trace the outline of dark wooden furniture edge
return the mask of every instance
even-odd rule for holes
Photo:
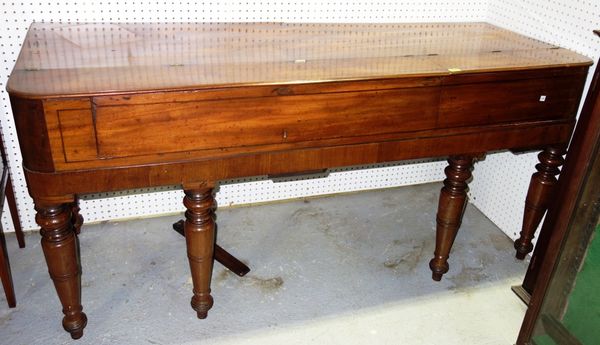
[[[40,100],[32,100],[24,98],[16,98],[11,95],[10,100],[18,135],[20,128],[26,128],[30,131],[35,134],[35,138],[25,138],[19,135],[19,144],[22,152],[23,160],[23,165],[31,169],[48,172],[54,170],[49,140],[47,135],[46,122],[44,117],[43,102]]]
[[[4,210],[4,204],[5,196],[7,202],[15,230],[15,234],[20,248],[25,248],[24,234],[21,226],[13,188],[8,163],[6,156],[3,139],[0,143],[0,153],[3,165],[2,178],[0,185],[0,211]],[[13,309],[16,305],[16,301],[10,265],[6,243],[6,239],[4,235],[2,227],[0,225],[0,274],[8,305]]]
[[[13,185],[11,180],[10,173],[7,179],[6,190],[6,196],[9,207],[12,222],[15,230],[15,234],[20,248],[25,248],[26,245],[23,231],[18,212],[18,209]]]
[[[7,170],[7,176],[5,189],[3,195],[5,195],[9,206],[10,213],[18,243],[20,248],[25,248],[25,241],[17,206],[16,201],[14,190],[10,174],[10,170],[3,141],[0,145],[0,152],[3,164]]]
[[[220,158],[216,164],[213,160],[194,161],[145,166],[72,171],[49,173],[34,171],[24,167],[25,175],[29,188],[37,191],[37,196],[59,197],[63,195],[114,191],[131,188],[166,185],[180,185],[185,182],[198,181],[215,181],[233,178],[318,170],[338,166],[347,166],[413,159],[415,158],[448,156],[456,151],[455,147],[457,140],[463,145],[468,142],[472,143],[473,152],[463,152],[467,154],[479,155],[483,151],[490,151],[503,148],[495,144],[501,136],[503,142],[518,147],[524,132],[528,133],[531,137],[530,145],[536,144],[536,138],[541,138],[539,145],[551,139],[557,143],[565,142],[568,138],[574,121],[558,121],[543,128],[536,127],[515,129],[501,126],[496,130],[492,130],[430,139],[417,138],[397,141],[316,148],[299,149],[292,152],[287,151],[261,153],[249,155],[239,155],[227,158]],[[218,164],[224,168],[235,167],[235,169],[218,169],[222,171],[235,171],[235,176],[225,174],[217,175],[208,167]],[[88,185],[90,189],[83,191],[76,189],[78,185]],[[365,160],[365,156],[378,157],[377,159]],[[294,171],[289,171],[289,166],[294,166]],[[97,177],[91,180],[92,175]],[[294,159],[294,164],[289,163]]]
[[[6,240],[1,225],[0,226],[0,277],[4,290],[8,305],[11,309],[16,306],[16,301],[13,281],[10,267],[10,263],[6,246]],[[0,185],[0,210],[2,210],[4,205],[4,196],[6,191],[7,181],[9,179],[8,166],[5,165],[2,174]]]
[[[529,305],[531,300],[531,294],[521,285],[514,285],[516,286],[511,286],[511,290],[520,298],[526,305]]]
[[[249,87],[259,90],[270,90],[278,86],[284,86],[288,90],[309,90],[326,86],[338,87],[358,83],[384,83],[391,82],[392,84],[409,83],[413,80],[434,79],[445,79],[444,85],[482,81],[497,78],[494,80],[514,80],[514,75],[518,75],[524,78],[534,78],[542,72],[548,76],[556,76],[565,75],[569,69],[571,75],[574,68],[579,68],[584,71],[593,64],[592,59],[588,62],[560,66],[552,65],[545,65],[523,68],[512,68],[510,72],[491,69],[473,69],[465,71],[452,71],[444,72],[404,74],[394,76],[388,75],[379,77],[357,78],[344,78],[323,82],[288,83],[284,82],[253,83],[194,85],[184,87],[136,90],[126,90],[63,94],[31,94],[11,88],[10,79],[6,88],[7,92],[13,97],[34,101],[48,99],[65,99],[86,97],[132,95],[171,92],[176,92],[224,90],[230,91]]]
[[[540,231],[538,241],[537,241],[535,250],[532,254],[531,260],[523,282],[521,286],[521,291],[530,295],[533,293],[541,265],[538,265],[538,261],[541,262],[547,250],[548,245],[553,233],[549,230],[545,231],[543,227]],[[593,88],[597,88],[598,80],[597,82],[598,67],[597,67],[587,95],[585,102],[592,102],[587,99],[593,97],[595,91],[596,96],[599,92]],[[584,104],[582,111],[582,116],[584,111],[593,112],[593,105]],[[570,145],[569,152],[574,145],[577,133],[574,133],[573,140]],[[596,35],[600,36],[600,30],[593,30]],[[583,132],[583,129],[579,130]],[[581,121],[581,117],[579,121]]]
[[[529,342],[553,273],[556,267],[560,249],[568,235],[575,218],[584,191],[583,187],[596,168],[596,176],[600,167],[600,104],[600,70],[597,65],[591,84],[567,154],[564,167],[561,173],[553,203],[549,207],[548,211],[540,232],[540,236],[526,275],[523,286],[526,291],[532,291],[531,298],[517,341],[517,345],[525,345]],[[580,208],[589,210],[594,207],[598,208],[597,200],[589,200],[587,206]],[[595,33],[600,36],[600,31],[596,29]],[[588,217],[593,215],[588,211]]]
[[[131,166],[131,158],[136,164],[155,163],[161,159],[155,156],[124,157],[72,163],[61,162],[62,158],[52,156],[52,150],[46,127],[44,103],[54,100],[52,98],[42,100],[23,98],[16,95],[10,97],[18,133],[34,133],[28,137],[19,137],[19,142],[24,158],[23,166],[28,170],[40,172],[49,172],[69,170],[79,170],[82,166],[92,165],[96,168],[103,168],[103,163],[121,166]],[[543,78],[562,76],[569,72],[575,77],[585,78],[587,74],[587,65],[574,68],[558,67],[527,71],[520,70],[505,72],[460,73],[422,79],[413,76],[395,79],[381,79],[387,82],[382,89],[426,86],[431,85],[446,85],[477,83],[493,80],[507,81],[540,78],[540,72],[548,73]],[[323,92],[346,92],[350,88],[356,90],[373,87],[374,83],[381,82],[377,79],[360,80],[361,87],[345,81],[285,85],[286,94],[307,94]],[[429,136],[443,136],[445,131],[436,130],[426,130],[400,134],[394,133],[379,135],[384,140],[405,140],[410,138],[419,139]],[[179,161],[190,159],[204,159],[242,152],[239,147],[225,150],[209,150],[194,153],[190,156],[179,154],[175,159]],[[256,152],[266,152],[270,150],[284,150],[310,147],[310,142],[300,142],[275,145],[264,145],[251,149]],[[329,146],[353,144],[368,141],[369,138],[347,137],[336,139],[323,139],[319,146]],[[108,96],[94,97],[93,105],[99,99],[114,99],[117,104],[135,103],[136,95],[130,97],[123,93],[112,98]],[[273,89],[276,85],[251,87],[252,92],[261,97],[274,96]],[[455,136],[458,132],[481,131],[480,126],[450,128],[445,130]],[[517,145],[509,148],[515,150],[537,148],[541,146],[533,142],[527,146]],[[203,94],[207,92],[220,92],[225,90],[229,93],[232,88],[215,88],[208,90],[198,90]],[[501,128],[501,124],[488,125],[485,130],[496,130]],[[557,143],[567,142],[569,138],[561,138]],[[154,97],[152,93],[144,93],[145,97]],[[436,156],[436,154],[425,155]],[[219,94],[219,98],[224,96]]]

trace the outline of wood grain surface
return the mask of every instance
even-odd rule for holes
[[[590,65],[590,60],[573,52],[484,23],[346,24],[223,23],[193,24],[183,23],[161,24],[103,23],[35,23],[30,27],[17,63],[11,75],[8,88],[11,93],[29,97],[67,96],[89,94],[175,89],[194,89],[238,85],[284,84],[380,78],[391,76],[424,75],[441,75],[515,69],[529,69],[562,66]]]

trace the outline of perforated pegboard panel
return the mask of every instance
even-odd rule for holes
[[[592,29],[600,29],[600,1],[596,0],[492,0],[489,7],[488,22],[562,47],[568,48],[594,59],[597,63],[600,56],[600,39],[592,33]],[[518,237],[522,220],[524,202],[531,174],[535,171],[534,167],[538,160],[536,153],[514,156],[510,152],[491,155],[475,166],[474,179],[470,185],[472,202],[489,218],[513,239]],[[590,70],[590,76],[594,68],[593,66]]]
[[[410,1],[237,1],[162,1],[150,2],[120,0],[87,2],[53,1],[2,2],[0,25],[1,68],[0,73],[0,111],[2,129],[24,229],[35,229],[33,205],[27,194],[22,173],[18,146],[7,94],[4,89],[29,24],[34,21],[92,22],[206,22],[229,21],[341,22],[420,22],[487,21],[574,49],[591,56],[589,51],[600,44],[585,38],[592,19],[592,13],[598,13],[597,4],[594,9],[591,1],[574,1],[562,6],[558,1],[466,1],[462,0]],[[362,170],[334,170],[328,178],[275,183],[260,178],[246,181],[231,181],[221,186],[216,200],[222,206],[359,190],[388,187],[439,180],[443,178],[444,161],[428,161],[419,164],[383,165]],[[511,236],[519,226],[524,196],[535,159],[530,156],[514,157],[508,153],[488,156],[487,161],[477,164],[472,189],[473,201],[493,220]],[[144,216],[182,211],[182,192],[172,187],[89,196],[82,204],[82,212],[87,221]],[[1,218],[6,230],[13,230],[6,210]],[[559,25],[560,41],[556,41],[554,28],[546,25]],[[526,13],[518,9],[523,2],[530,9]],[[529,22],[536,13],[540,13],[539,21]],[[582,18],[586,20],[585,24],[575,22]],[[569,34],[578,30],[580,36]]]

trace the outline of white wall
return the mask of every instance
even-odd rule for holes
[[[181,1],[175,2],[101,1],[6,2],[2,4],[0,24],[0,121],[13,177],[23,226],[27,229],[35,229],[33,205],[27,194],[20,163],[20,154],[7,95],[4,88],[28,26],[32,21],[95,22],[106,21],[120,22],[131,21],[175,22],[188,21],[261,21],[312,22],[411,22],[486,21],[573,49],[597,59],[600,43],[589,34],[598,17],[598,4],[578,0],[563,6],[557,1],[506,1],[484,0],[479,1],[441,0],[424,2],[415,0],[405,1],[258,1]],[[325,179],[281,183],[275,184],[267,180],[226,181],[217,196],[218,203],[223,206],[367,189],[381,188],[442,180],[445,161],[421,161],[416,164],[408,164],[371,166],[361,170],[338,169]],[[486,160],[476,165],[471,195],[474,203],[508,234],[514,237],[519,230],[525,192],[536,159],[530,155],[517,156],[502,153],[488,156]],[[95,221],[152,215],[182,211],[182,192],[174,188],[158,188],[91,196],[82,202],[82,212],[87,221]],[[13,228],[6,207],[1,220],[5,229],[10,232]]]

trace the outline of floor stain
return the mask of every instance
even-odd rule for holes
[[[257,286],[258,287],[265,292],[270,292],[278,289],[284,284],[284,280],[279,276],[271,278],[263,278],[251,276],[246,276],[245,279],[247,279],[250,284],[249,285]]]
[[[303,207],[294,211],[292,215],[290,216],[290,220],[294,226],[300,227],[307,224],[307,221],[313,221],[317,223],[315,228],[323,232],[327,235],[331,235],[329,233],[331,229],[331,221],[337,218],[333,217],[325,212],[322,208],[318,207],[309,206],[307,207]]]
[[[239,281],[248,286],[253,286],[257,287],[265,292],[271,292],[280,288],[284,284],[284,280],[279,276],[274,277],[270,278],[263,278],[251,275],[247,275],[239,278]],[[214,282],[218,284],[222,284],[231,277],[238,277],[234,273],[226,269],[224,269],[215,276]]]
[[[479,257],[481,264],[484,268],[487,268],[498,261],[498,257],[495,255],[488,253],[484,252],[480,254]]]
[[[425,244],[421,245],[414,245],[410,251],[399,257],[389,258],[383,263],[384,267],[395,270],[397,269],[404,268],[408,271],[414,271],[418,265],[424,252]],[[396,241],[399,241],[395,239],[393,243],[397,245]]]
[[[228,279],[228,277],[235,275],[228,269],[223,269],[214,279],[215,283],[217,283],[219,284],[223,282]]]
[[[460,273],[454,276],[447,278],[455,285],[449,288],[453,290],[459,289],[474,285],[483,281],[487,280],[487,274],[485,274],[485,267],[463,267]]]
[[[387,268],[395,269],[398,265],[400,265],[405,259],[406,255],[401,258],[392,259],[388,259],[382,264]]]
[[[320,208],[316,207],[309,206],[311,207],[304,207],[300,208],[293,212],[293,213],[290,218],[292,221],[297,222],[301,220],[301,218],[310,217],[314,218],[318,216],[324,211]]]
[[[1,316],[0,319],[0,326],[4,325],[4,323],[5,323],[12,320],[12,318],[10,314],[6,314],[8,315]]]
[[[505,251],[510,250],[511,246],[511,242],[510,238],[503,233],[499,232],[494,232],[489,234],[489,237],[492,243],[492,244],[497,251]]]

